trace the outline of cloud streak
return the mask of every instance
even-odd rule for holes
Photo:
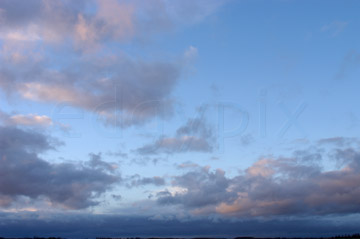
[[[212,129],[209,124],[205,121],[204,117],[196,117],[188,119],[186,123],[178,128],[174,137],[168,137],[164,136],[159,138],[155,142],[147,144],[141,147],[136,150],[139,154],[144,155],[151,155],[164,153],[169,154],[187,152],[210,152],[214,149],[215,145],[215,137]]]
[[[4,125],[17,126],[34,126],[47,127],[53,125],[53,122],[51,118],[45,115],[27,114],[28,115],[20,114],[16,114],[10,115],[3,112],[0,112],[0,120]]]

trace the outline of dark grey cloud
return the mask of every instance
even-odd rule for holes
[[[166,182],[164,178],[162,177],[157,176],[151,177],[141,177],[141,176],[137,174],[132,176],[128,179],[129,183],[127,183],[127,187],[131,188],[132,187],[136,187],[148,185],[162,186],[165,185]]]
[[[114,200],[118,200],[117,201],[122,199],[122,196],[117,194],[113,194],[111,195]]]
[[[317,150],[312,156],[311,151],[306,154],[299,152],[288,158],[284,157],[272,158],[261,158],[250,167],[233,177],[226,177],[224,172],[219,169],[214,172],[207,167],[203,168],[198,167],[182,175],[173,178],[172,185],[180,189],[173,191],[164,190],[157,195],[157,202],[162,205],[178,205],[187,210],[191,210],[195,213],[208,215],[215,214],[244,218],[249,217],[264,216],[268,217],[282,215],[308,215],[354,214],[360,212],[360,175],[359,171],[360,165],[360,151],[355,148],[333,148],[330,153],[324,152],[320,158],[331,155],[327,160],[335,159],[343,162],[341,167],[330,170],[323,170],[319,157]]]
[[[8,151],[16,153],[17,149],[19,152],[24,151],[28,153],[41,153],[47,150],[54,149],[58,146],[62,144],[61,142],[54,138],[50,137],[46,137],[42,134],[34,131],[26,131],[13,127],[8,127],[0,126],[0,149],[3,153]]]
[[[141,147],[136,150],[139,154],[144,155],[149,155],[162,153],[169,154],[187,152],[191,151],[194,152],[210,152],[214,149],[216,141],[214,133],[210,125],[206,121],[204,117],[196,117],[194,118],[188,119],[186,123],[178,128],[174,137],[168,137],[164,136],[157,139],[155,142],[147,144]]]
[[[178,186],[187,190],[184,194],[183,192],[175,193],[174,195],[167,191],[160,192],[158,195],[158,203],[163,204],[181,204],[187,207],[191,208],[204,207],[208,205],[212,205],[218,203],[219,201],[223,201],[227,200],[228,194],[226,193],[226,189],[229,185],[229,181],[225,176],[224,172],[220,170],[216,170],[215,172],[210,172],[207,168],[203,168],[197,171],[189,172],[181,176],[174,177],[172,184],[174,186]]]
[[[80,209],[99,204],[95,199],[103,193],[110,189],[110,187],[121,180],[120,176],[107,168],[98,167],[106,164],[99,159],[92,159],[88,165],[75,164],[71,163],[51,163],[41,158],[39,154],[49,150],[54,149],[59,145],[58,141],[36,132],[9,127],[0,127],[0,173],[1,177],[0,184],[0,207],[6,207],[10,206],[20,198],[25,197],[35,200],[44,200],[56,207],[63,207],[69,209]]]
[[[21,217],[13,218],[11,214],[5,213],[1,213],[0,228],[3,237],[19,237],[48,236],[72,238],[119,237],[171,237],[175,236],[190,237],[230,237],[243,236],[272,237],[329,237],[341,234],[349,234],[358,232],[358,217],[350,218],[305,217],[297,219],[290,218],[262,220],[258,219],[234,220],[202,218],[189,220],[180,220],[176,219],[162,220],[156,220],[142,217],[111,215],[68,214],[52,215],[48,218],[44,218],[35,213],[26,214],[22,213]]]
[[[88,155],[90,156],[90,160],[86,163],[92,168],[103,169],[103,170],[111,172],[114,172],[118,169],[118,165],[117,164],[113,162],[113,163],[106,162],[102,160],[102,154],[100,153],[97,154],[91,153]]]

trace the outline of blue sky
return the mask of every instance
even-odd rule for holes
[[[323,236],[357,232],[358,227],[352,222],[358,220],[360,188],[359,116],[358,96],[360,65],[358,1],[234,0],[173,0],[90,0],[86,1],[54,0],[0,0],[0,154],[1,158],[0,181],[0,226],[3,236],[44,236],[93,237],[100,236]]]

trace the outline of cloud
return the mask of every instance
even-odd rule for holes
[[[50,117],[46,115],[28,114],[15,114],[17,113],[10,114],[0,111],[0,125],[7,126],[12,126],[17,127],[28,128],[41,129],[39,128],[46,129],[52,127],[56,127],[61,130],[65,132],[69,132],[71,129],[70,125],[63,124],[59,122],[53,121]]]
[[[90,153],[89,156],[90,156],[90,160],[86,163],[92,168],[101,169],[105,171],[112,172],[112,173],[116,171],[118,169],[118,165],[115,163],[111,163],[103,161],[101,153],[96,154]]]
[[[0,120],[3,124],[7,125],[20,126],[37,126],[46,127],[50,126],[54,123],[53,122],[51,118],[45,115],[27,114],[28,115],[19,114],[9,115],[3,112],[0,112]]]
[[[140,124],[155,117],[166,117],[172,114],[173,101],[171,93],[179,79],[180,69],[172,63],[150,62],[134,61],[127,58],[118,57],[108,58],[99,57],[93,59],[89,62],[74,63],[71,69],[53,70],[43,67],[43,63],[24,65],[21,71],[13,73],[9,64],[3,64],[0,70],[0,87],[9,94],[19,94],[23,99],[56,104],[67,104],[87,110],[94,113],[102,120],[111,125],[122,127],[127,127],[136,124]]]
[[[185,162],[180,164],[178,164],[175,166],[179,169],[194,168],[200,167],[199,165],[190,161]]]
[[[329,138],[320,139],[317,144],[324,145],[331,145],[339,147],[350,146],[354,143],[359,143],[357,139],[356,138],[340,137],[333,137]]]
[[[203,168],[197,167],[182,175],[173,177],[172,185],[183,189],[176,193],[165,190],[158,194],[157,202],[162,205],[177,205],[195,214],[220,215],[243,218],[252,217],[259,217],[290,216],[299,215],[306,216],[342,214],[351,214],[360,212],[360,183],[360,152],[355,148],[344,148],[334,147],[330,152],[310,151],[305,158],[304,154],[294,153],[294,157],[262,158],[236,176],[232,177],[226,177],[225,172],[220,169],[212,171],[207,167]],[[329,160],[334,159],[343,161],[343,166],[330,170],[323,170],[320,162],[326,155],[330,155]],[[319,152],[323,153],[319,159]],[[310,156],[314,160],[308,160]]]
[[[255,140],[252,134],[245,134],[247,135],[242,135],[240,139],[240,144],[243,146],[247,146],[254,142]]]
[[[129,2],[122,2],[115,0],[97,0],[96,4],[98,8],[96,14],[92,16],[85,16],[81,13],[78,13],[77,21],[74,27],[74,31],[76,47],[78,48],[87,50],[92,47],[95,47],[106,39],[125,40],[131,37],[134,33],[133,19],[134,11],[134,6]]]
[[[118,201],[122,199],[122,196],[121,195],[113,194],[111,195],[114,200]]]
[[[132,176],[128,179],[131,182],[127,183],[127,187],[131,188],[132,187],[137,187],[151,184],[157,186],[161,186],[165,185],[165,179],[161,177],[157,176],[151,177],[139,177],[141,176],[137,174]]]
[[[172,92],[180,78],[183,66],[183,53],[175,60],[145,60],[128,55],[120,49],[131,40],[138,39],[142,42],[150,40],[151,36],[150,31],[157,33],[170,30],[163,25],[171,25],[170,29],[174,29],[184,24],[194,24],[215,11],[222,3],[218,1],[207,1],[206,8],[193,1],[168,1],[164,0],[138,1],[98,0],[85,1],[81,0],[77,1],[64,0],[44,1],[28,0],[25,4],[18,0],[10,1],[6,0],[0,2],[0,40],[2,41],[0,63],[0,87],[6,95],[27,100],[56,104],[68,104],[92,112],[109,125],[124,127],[141,124],[156,117],[164,118],[172,114],[174,100],[172,96]],[[184,54],[193,57],[197,52],[193,46]],[[187,19],[183,24],[179,19]]]
[[[212,0],[204,1],[194,1],[180,0],[174,1],[160,0],[138,1],[100,0],[93,0],[87,1],[81,0],[75,1],[67,0],[63,1],[59,0],[48,1],[28,0],[25,4],[18,0],[5,0],[0,2],[0,22],[1,20],[0,35],[4,37],[11,35],[17,35],[20,40],[28,40],[28,35],[36,36],[34,39],[43,41],[47,43],[60,43],[66,40],[71,42],[75,49],[87,52],[102,48],[104,43],[109,42],[125,42],[133,38],[147,39],[152,34],[171,30],[180,26],[198,23],[211,14],[222,5],[225,1]]]
[[[47,126],[52,125],[52,119],[45,115],[35,115],[31,114],[25,115],[20,114],[18,115],[14,115],[10,117],[11,121],[15,122],[14,123],[14,124],[25,125],[36,125]]]
[[[168,154],[187,152],[211,152],[215,146],[215,140],[212,129],[205,120],[204,117],[194,117],[196,118],[191,118],[182,126],[178,128],[174,137],[161,137],[154,142],[141,147],[136,150],[139,154],[143,155],[147,155],[163,153]]]
[[[351,76],[351,73],[357,70],[360,64],[360,54],[358,51],[354,50],[350,50],[344,57],[342,60],[342,61],[339,66],[337,73],[335,75],[334,79],[337,80],[344,80],[350,76]]]
[[[185,61],[190,62],[196,58],[197,58],[198,54],[198,49],[196,47],[192,46],[190,46],[184,53],[184,55]]]
[[[342,32],[343,32],[345,28],[346,28],[349,23],[350,22],[342,21],[335,21],[331,23],[323,26],[321,29],[321,31],[325,32],[329,32],[333,38],[337,36]]]
[[[31,32],[31,35],[36,36],[36,40],[53,43],[59,43],[67,38],[72,39],[75,47],[86,50],[102,42],[107,39],[118,40],[123,40],[132,34],[132,22],[133,13],[131,4],[114,0],[94,1],[68,1],[70,0],[61,1],[57,0],[53,1],[36,1],[31,0],[24,4],[17,0],[13,1],[6,0],[1,2],[0,6],[3,26],[0,30],[7,36],[16,34],[18,40],[28,40],[26,32]],[[92,7],[97,10],[93,13],[85,13],[86,7]]]
[[[0,127],[0,173],[1,177],[0,186],[0,197],[1,207],[10,207],[23,197],[28,198],[33,201],[44,201],[55,207],[60,207],[68,209],[81,209],[99,204],[96,200],[97,197],[111,188],[111,186],[120,181],[120,176],[112,171],[98,166],[105,164],[98,159],[95,164],[93,158],[89,166],[85,165],[69,163],[51,163],[39,157],[40,154],[49,150],[57,148],[61,143],[54,139],[45,136],[32,130],[26,130],[10,127]]]
[[[114,152],[112,151],[110,151],[106,153],[106,155],[114,157],[123,158],[128,158],[128,154],[120,150]]]
[[[202,208],[226,200],[227,196],[226,189],[228,186],[229,182],[225,175],[224,171],[219,169],[214,172],[210,172],[208,168],[201,168],[196,171],[189,172],[181,176],[173,177],[172,185],[181,189],[176,191],[172,193],[166,190],[158,193],[158,203],[163,205],[172,204],[180,204],[191,209]]]
[[[137,152],[143,155],[151,154],[166,153],[168,154],[185,152],[187,151],[204,152],[208,152],[212,150],[211,146],[208,143],[205,139],[195,137],[191,136],[182,136],[178,138],[163,138],[159,139],[153,144],[146,145],[138,149],[137,148]]]

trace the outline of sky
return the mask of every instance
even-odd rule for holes
[[[76,238],[143,236],[200,237],[271,236],[275,237],[312,236],[316,237],[358,233],[360,229],[356,221],[360,221],[360,109],[358,105],[360,66],[360,2],[355,0],[120,0],[0,0],[0,236],[9,237],[50,236]]]

